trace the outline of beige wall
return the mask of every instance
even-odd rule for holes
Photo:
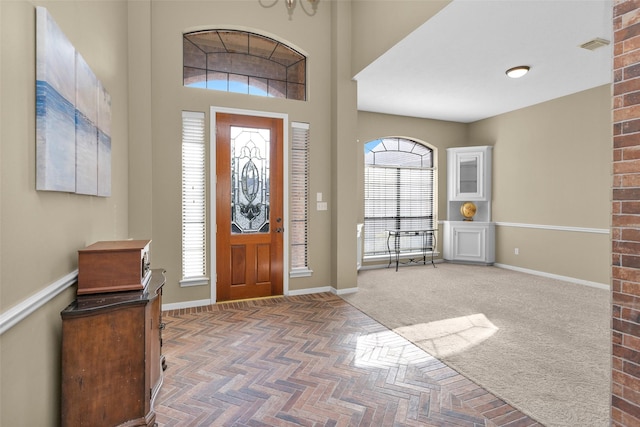
[[[1,65],[0,173],[2,216],[0,226],[0,314],[4,312],[77,268],[77,250],[98,240],[124,239],[128,237],[128,185],[127,27],[126,2],[38,1],[0,1]],[[35,192],[35,5],[45,6],[74,46],[80,52],[112,97],[112,197],[102,198],[55,192]],[[69,288],[0,337],[0,426],[55,425],[59,406],[59,391],[60,311],[73,300],[75,288]]]
[[[353,53],[351,63],[353,76],[355,75],[404,38],[449,4],[452,0],[431,0],[427,1],[405,0],[353,0],[352,27]]]
[[[610,272],[610,235],[596,232],[610,228],[612,140],[610,85],[600,87],[477,122],[469,125],[470,145],[494,145],[493,164],[493,220],[497,222],[496,263],[555,274],[608,285]],[[529,226],[576,227],[587,231],[570,231],[508,226],[499,223],[510,223]],[[519,255],[514,254],[514,248],[519,248]]]
[[[332,17],[331,47],[332,59],[331,69],[332,81],[332,92],[331,115],[332,121],[331,148],[332,189],[331,194],[331,259],[331,282],[339,294],[343,291],[347,292],[357,287],[356,244],[356,215],[358,203],[355,198],[357,169],[352,166],[356,164],[357,152],[354,143],[356,138],[357,120],[357,101],[356,84],[352,79],[351,60],[353,53],[351,24],[354,13],[349,2],[334,2],[331,9]]]

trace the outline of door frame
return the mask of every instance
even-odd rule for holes
[[[216,129],[216,114],[221,113],[282,119],[283,133],[282,149],[283,179],[283,221],[284,225],[283,246],[283,295],[289,295],[289,236],[288,232],[289,194],[289,142],[288,131],[289,127],[288,114],[253,110],[231,108],[216,106],[210,106],[210,142],[209,149],[210,153],[209,164],[210,182],[208,194],[210,200],[209,219],[209,254],[211,278],[210,287],[210,299],[212,305],[216,303],[217,274],[216,255],[217,224],[216,209],[216,156],[217,152]]]

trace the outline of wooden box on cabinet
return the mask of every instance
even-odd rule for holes
[[[142,290],[149,278],[150,269],[148,256],[151,240],[125,240],[123,241],[100,241],[78,251],[78,286],[77,291],[78,295],[107,292],[138,290]]]
[[[161,351],[163,326],[161,317],[162,287],[165,281],[164,270],[152,270],[147,287],[141,291],[123,292],[80,296],[62,312],[62,381],[61,414],[62,426],[153,426],[155,422],[154,401],[161,387],[164,363],[164,358]]]

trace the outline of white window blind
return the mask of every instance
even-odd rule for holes
[[[304,270],[308,271],[308,187],[309,165],[309,124],[305,123],[292,122],[291,171],[290,198],[290,203],[291,231],[290,229],[291,265],[292,272],[297,271]]]
[[[365,257],[388,255],[388,230],[421,230],[434,228],[434,183],[435,169],[433,163],[433,153],[431,149],[414,141],[402,138],[386,138],[365,143],[365,156],[364,197],[365,201],[364,252]],[[423,245],[422,235],[400,239],[400,251],[408,253],[419,252]]]
[[[201,112],[184,112],[182,114],[182,249],[182,272],[183,280],[204,279],[206,274],[206,218],[205,151],[205,114]]]

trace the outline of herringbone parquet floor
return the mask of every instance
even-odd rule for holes
[[[540,426],[536,422],[486,391],[336,296],[327,293],[218,304],[212,306],[170,311],[163,314],[166,325],[163,350],[168,363],[163,386],[156,402],[157,422],[160,427],[179,426],[463,426]]]

